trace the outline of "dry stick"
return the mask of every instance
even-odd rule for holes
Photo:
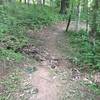
[[[68,20],[67,28],[66,26],[66,31],[67,33],[70,25],[71,19],[71,13]]]
[[[70,13],[67,26],[66,29],[66,31],[67,33],[70,25],[72,15],[73,9],[73,3],[72,5],[71,12]]]

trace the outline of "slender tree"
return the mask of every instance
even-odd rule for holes
[[[81,0],[79,0],[77,5],[76,14],[77,15],[76,18],[76,28],[75,28],[78,33],[79,29],[80,21],[81,9]]]
[[[37,4],[39,5],[42,5],[42,0],[37,0]]]
[[[43,0],[43,5],[45,5],[45,0]]]
[[[70,4],[70,9],[68,10],[70,10],[69,14],[70,12],[67,25],[66,29],[66,33],[68,31],[70,24],[73,11],[73,4],[74,3]]]
[[[60,13],[63,14],[67,13],[67,9],[69,6],[69,0],[61,0],[61,4]]]
[[[97,19],[98,13],[97,13],[99,9],[99,5],[97,4],[99,4],[99,0],[94,0],[93,3],[92,11],[93,9],[92,17],[92,21],[91,34],[93,37],[94,38],[95,38],[97,31],[97,25],[98,27],[97,23]]]
[[[27,1],[28,5],[30,4],[30,0]]]
[[[88,34],[89,30],[89,0],[85,0],[85,5],[86,3],[84,10],[86,7],[86,15],[87,13],[86,20],[86,31]]]
[[[22,2],[22,0],[18,0],[21,2]]]
[[[25,4],[27,3],[27,0],[24,0]]]

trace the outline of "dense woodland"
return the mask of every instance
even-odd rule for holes
[[[13,99],[9,93],[15,92],[16,89],[19,84],[15,83],[12,83],[13,80],[19,83],[19,79],[15,73],[14,72],[15,68],[17,67],[12,68],[12,64],[15,65],[20,63],[24,61],[26,55],[21,52],[22,48],[29,44],[36,46],[39,44],[38,41],[37,37],[33,35],[33,37],[27,35],[27,33],[31,33],[33,32],[35,33],[40,32],[46,28],[46,27],[50,27],[53,25],[57,26],[57,23],[63,22],[67,25],[64,31],[65,44],[68,42],[72,49],[72,50],[71,54],[69,51],[69,55],[66,55],[67,49],[64,47],[60,46],[65,49],[61,52],[65,52],[65,56],[79,69],[83,72],[92,73],[99,73],[99,77],[100,75],[100,24],[100,0],[0,0],[0,71],[0,76],[4,76],[4,73],[6,73],[6,77],[7,76],[9,72],[13,73],[14,77],[10,76],[5,81],[3,78],[3,82],[0,78],[0,84],[3,83],[7,88],[7,93],[3,92],[2,94],[2,85],[0,85],[0,100],[17,100],[17,99]],[[94,82],[94,83],[89,85],[89,88],[91,88],[91,91],[96,89],[95,93],[97,92],[96,96],[100,94],[100,91],[100,79],[97,79],[98,83]],[[100,97],[99,99],[93,98],[95,99],[83,99],[86,100],[100,100]],[[74,28],[70,29],[70,27],[74,22]],[[11,66],[6,65],[9,61]],[[83,26],[84,27],[83,29],[79,28]],[[6,72],[6,69],[10,70]],[[84,100],[82,99],[76,99],[79,100]],[[25,100],[23,99],[18,99],[20,100]],[[27,100],[31,100],[29,99],[24,99]],[[68,99],[64,99],[62,100],[66,100]]]

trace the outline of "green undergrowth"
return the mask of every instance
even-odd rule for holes
[[[27,37],[27,33],[26,35],[27,30],[30,30],[37,31],[44,27],[52,24],[61,20],[62,20],[61,14],[60,16],[56,11],[51,11],[53,10],[49,7],[45,6],[33,5],[29,5],[29,6],[24,4],[16,3],[10,3],[12,4],[0,5],[0,59],[4,59],[17,60],[21,60],[22,56],[17,50],[19,48],[20,48],[30,42],[30,39],[31,38]],[[31,42],[34,41],[35,41],[34,38],[33,39]]]
[[[89,75],[90,73],[93,74],[93,72],[97,72],[100,71],[100,42],[99,38],[100,37],[96,38],[94,49],[93,47],[89,40],[89,34],[86,32],[82,30],[78,31],[80,32],[76,32],[70,31],[66,33],[66,31],[63,35],[63,40],[59,41],[62,43],[60,43],[61,47],[60,46],[62,52],[66,55],[64,56],[67,57],[75,64],[73,65],[79,66],[80,70],[83,71],[88,72]],[[90,94],[94,93],[93,94],[93,100],[98,100],[95,98],[99,97],[100,93],[100,85],[97,84],[100,84],[95,82],[89,83],[85,83],[83,82],[84,85],[82,85],[90,91]],[[92,95],[91,98],[92,100]]]
[[[91,84],[87,84],[87,87],[97,95],[99,96],[100,94],[100,86],[96,85],[98,84],[93,83]]]
[[[18,52],[19,53],[17,53],[12,50],[0,49],[0,58],[1,60],[4,59],[6,60],[19,62],[24,58],[22,54]]]
[[[94,82],[89,83],[84,81],[82,81],[80,82],[81,86],[83,86],[86,90],[85,92],[84,90],[84,94],[86,91],[86,95],[88,90],[89,95],[90,93],[90,97],[91,99],[89,100],[94,100],[98,100],[98,99],[100,95],[100,85]]]
[[[100,41],[97,39],[95,43],[95,44],[94,48],[90,42],[89,43],[89,38],[88,33],[82,30],[80,31],[77,33],[78,32],[73,32],[71,31],[67,33],[65,33],[65,36],[68,37],[68,42],[69,40],[70,44],[74,51],[72,52],[74,52],[72,56],[74,57],[72,58],[76,58],[75,61],[79,66],[81,66],[82,69],[87,68],[90,70],[92,69],[93,71],[93,69],[98,70],[100,70]]]
[[[3,90],[1,94],[0,95],[0,100],[14,100],[14,93],[19,91],[20,87],[20,84],[21,78],[19,74],[20,71],[16,69],[16,70],[12,72],[14,73],[12,73],[7,76],[5,76],[7,77],[1,80],[0,78],[0,85],[2,86]]]

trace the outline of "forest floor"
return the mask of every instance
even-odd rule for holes
[[[93,93],[92,93],[82,85],[83,81],[88,82],[86,83],[91,83],[91,81],[83,74],[87,74],[79,72],[78,68],[75,68],[75,65],[74,65],[70,62],[68,58],[65,57],[65,54],[58,49],[60,47],[56,46],[59,44],[57,43],[62,41],[58,40],[62,38],[60,37],[63,37],[63,34],[66,27],[66,23],[58,23],[58,24],[51,26],[38,33],[38,34],[40,37],[44,42],[42,46],[46,51],[45,50],[44,56],[46,55],[47,58],[39,63],[37,68],[38,68],[37,70],[31,77],[30,83],[38,89],[38,93],[34,96],[34,95],[28,100],[91,100],[95,98],[95,94],[94,96]],[[81,22],[80,29],[85,29],[85,24]],[[72,30],[76,29],[75,28],[73,23],[72,21],[70,28]],[[71,49],[68,43],[67,45],[70,51]],[[97,98],[98,100],[100,99],[98,98]]]
[[[59,44],[61,44],[63,49],[64,44],[62,43],[61,39],[64,39],[64,34],[63,36],[66,26],[66,24],[64,23],[59,23],[44,29],[40,32],[34,33],[35,35],[39,36],[41,42],[44,42],[37,48],[39,48],[39,52],[40,52],[36,58],[38,60],[34,64],[32,60],[31,63],[27,61],[30,59],[26,58],[26,59],[21,66],[23,66],[27,68],[19,74],[24,79],[22,80],[21,81],[21,89],[23,89],[23,91],[21,90],[20,92],[16,93],[15,94],[16,99],[14,100],[100,100],[100,97],[98,97],[87,88],[84,84],[91,84],[91,80],[88,79],[87,77],[88,77],[87,73],[83,73],[78,70],[78,67],[77,67],[66,57],[64,52],[61,52],[59,48]],[[68,54],[72,51],[69,43],[65,43],[67,46],[68,50],[66,50]],[[72,24],[70,28],[72,31],[74,26],[72,22]],[[84,29],[85,25],[80,25],[83,27],[79,27],[83,29]],[[31,65],[33,69],[34,68],[34,73],[32,68],[31,67]]]

